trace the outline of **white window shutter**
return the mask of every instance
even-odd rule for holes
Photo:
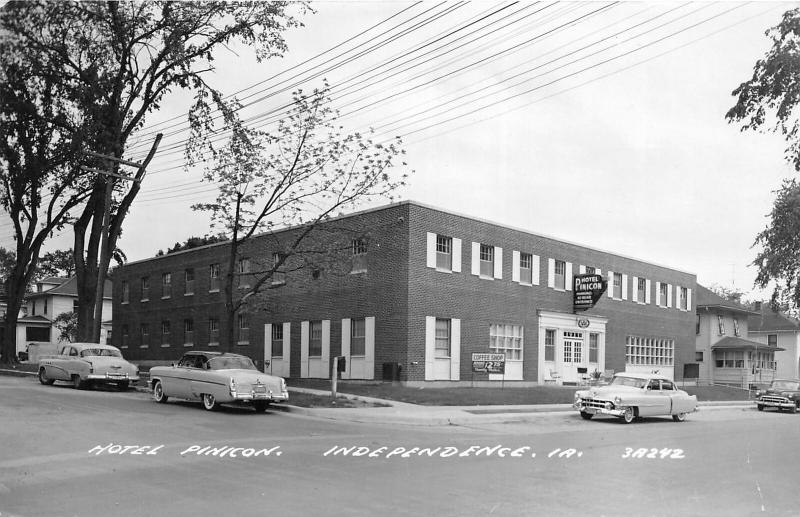
[[[571,262],[565,262],[565,290],[570,291],[573,289],[573,266]]]
[[[307,378],[308,376],[309,343],[310,327],[310,321],[301,321],[301,378]]]
[[[555,259],[551,258],[548,258],[548,287],[555,288]]]
[[[622,274],[622,281],[621,296],[622,300],[627,300],[628,298],[628,275],[626,274]]]
[[[638,277],[633,275],[632,280],[632,301],[637,303],[641,300],[638,299]]]
[[[540,283],[540,257],[537,255],[532,255],[532,284],[538,286]]]
[[[290,376],[291,338],[291,323],[286,321],[283,325],[283,376],[288,377]]]
[[[667,289],[667,306],[668,308],[672,308],[673,304],[673,285],[671,284],[667,284],[668,288]]]
[[[451,370],[450,380],[460,380],[460,364],[461,330],[460,319],[451,319],[451,350],[450,354]]]
[[[600,268],[596,268],[595,271],[596,274],[598,275],[602,275],[602,270]]]
[[[657,306],[661,306],[662,302],[661,297],[661,290],[660,288],[661,282],[657,281],[656,284],[656,290],[655,288],[656,294],[656,304]]]
[[[494,249],[494,279],[502,279],[503,263],[503,248],[495,246]]]
[[[452,272],[461,272],[462,268],[461,267],[462,243],[461,239],[452,238]]]
[[[687,288],[687,311],[692,311],[692,290],[691,288]]]
[[[374,368],[375,356],[375,317],[365,317],[365,352],[366,374],[366,378],[370,380],[374,380],[375,366]]]
[[[265,334],[264,335],[264,359],[266,365],[266,361],[270,361],[270,365],[272,365],[271,361],[272,353],[272,336],[271,338],[272,330],[272,324],[265,324],[264,329]],[[265,368],[265,373],[269,373]]]
[[[324,377],[325,378],[330,378],[330,329],[330,320],[322,320],[322,329],[321,344],[322,348],[321,357],[321,363],[326,371]]]
[[[582,264],[580,265],[579,266],[579,274],[583,275],[584,274],[586,273],[586,266]]]
[[[426,245],[427,251],[426,257],[427,267],[432,268],[436,268],[436,239],[437,235],[431,232],[427,232],[427,241]]]
[[[613,299],[614,298],[613,294],[614,288],[614,272],[609,270],[607,273],[608,283],[607,294],[608,292],[608,297]]]
[[[647,279],[645,279],[645,298],[644,302],[647,304],[651,304],[651,280]]]
[[[471,271],[472,275],[479,276],[480,274],[480,259],[479,255],[480,251],[480,243],[472,242]]]
[[[516,250],[512,250],[512,282],[520,282],[520,252]]]
[[[432,316],[426,316],[425,333],[425,380],[434,380],[435,350],[435,332],[436,318]]]
[[[344,356],[346,361],[345,370],[342,374],[342,379],[349,379],[351,375],[350,374],[351,358],[350,360],[351,350],[351,318],[345,318],[341,320],[341,355]]]

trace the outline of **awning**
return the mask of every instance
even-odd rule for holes
[[[784,351],[784,348],[769,346],[765,344],[734,337],[726,337],[711,346],[712,350],[748,351]]]

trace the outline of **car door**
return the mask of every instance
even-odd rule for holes
[[[661,381],[658,379],[651,379],[646,386],[643,398],[643,403],[639,408],[639,416],[652,416],[669,414],[671,406],[671,401],[668,395],[661,388]]]
[[[670,413],[674,414],[690,412],[694,410],[694,402],[683,392],[676,388],[672,381],[662,381],[662,392],[670,398]]]
[[[191,368],[195,361],[195,356],[188,354],[182,357],[174,367],[172,367],[162,379],[162,385],[167,396],[178,398],[189,398],[189,373]]]

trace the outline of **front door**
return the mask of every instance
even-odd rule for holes
[[[577,369],[583,366],[583,361],[584,357],[583,350],[583,334],[579,332],[564,331],[561,349],[562,365],[561,372],[562,382],[572,382],[577,383],[580,379]]]

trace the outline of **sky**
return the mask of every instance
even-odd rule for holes
[[[715,3],[633,2],[537,3],[331,2],[313,2],[316,13],[302,16],[304,27],[285,33],[289,49],[283,58],[257,63],[249,49],[235,46],[216,54],[217,71],[206,78],[211,84],[251,104],[241,111],[246,118],[267,114],[285,103],[292,88],[314,89],[327,79],[346,128],[361,131],[373,126],[376,140],[402,136],[412,174],[398,198],[694,273],[700,283],[753,291],[754,238],[767,224],[776,188],[795,173],[783,158],[784,143],[779,135],[744,132],[724,118],[736,101],[730,92],[751,76],[753,65],[771,46],[765,31],[778,23],[783,12],[800,4],[783,2]],[[214,199],[214,188],[200,181],[200,167],[185,168],[181,148],[188,97],[172,95],[130,146],[126,158],[143,159],[156,131],[166,134],[125,224],[120,245],[130,261],[144,259],[191,236],[209,233],[209,215],[191,211],[190,204]],[[47,250],[71,247],[70,231],[50,241]],[[10,234],[0,224],[0,240]],[[361,206],[367,208],[389,202],[385,200]]]

